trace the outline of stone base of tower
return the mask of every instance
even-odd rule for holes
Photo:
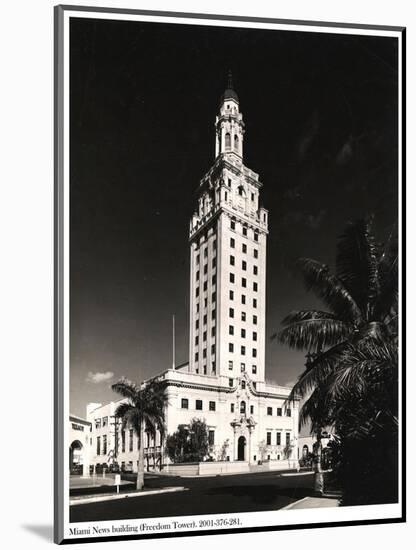
[[[168,400],[165,412],[165,436],[162,441],[159,433],[155,438],[145,437],[145,471],[160,471],[164,473],[183,472],[177,475],[224,475],[265,470],[284,470],[297,468],[299,455],[298,446],[298,400],[290,404],[290,409],[286,402],[292,388],[273,385],[258,380],[254,382],[247,373],[241,373],[236,377],[212,376],[187,372],[185,364],[184,368],[164,371],[157,378],[165,382]],[[124,434],[114,418],[115,409],[120,402],[102,405],[96,404],[88,409],[88,425],[92,430],[85,434],[88,453],[85,457],[85,463],[108,468],[116,461],[122,470],[126,469],[136,470],[138,457],[138,441],[133,429],[129,428]],[[205,421],[209,434],[209,452],[204,462],[191,464],[171,464],[163,447],[167,436],[174,433],[180,425],[189,426],[194,418]]]
[[[233,380],[219,376],[206,376],[179,370],[170,369],[162,373],[158,378],[165,381],[168,400],[165,418],[167,435],[174,433],[180,425],[190,425],[193,419],[205,420],[209,433],[210,447],[206,462],[201,463],[197,475],[202,475],[203,471],[221,469],[226,473],[230,470],[241,471],[262,465],[271,469],[288,469],[297,467],[298,455],[298,400],[290,405],[285,404],[292,388],[272,385],[265,382],[258,382],[255,386],[246,373],[242,373]],[[165,455],[165,464],[168,469],[173,467]]]

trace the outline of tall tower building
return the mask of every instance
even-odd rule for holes
[[[268,212],[260,206],[260,192],[262,185],[257,174],[244,165],[244,124],[238,98],[229,76],[228,86],[220,100],[219,112],[215,122],[215,158],[211,168],[200,181],[197,197],[197,208],[190,221],[190,337],[189,362],[174,368],[168,368],[154,377],[166,384],[167,400],[165,415],[165,433],[172,434],[181,426],[188,426],[196,417],[207,423],[210,460],[192,466],[194,474],[254,471],[258,460],[267,462],[267,468],[276,470],[294,468],[298,452],[298,400],[290,404],[286,401],[292,389],[267,382],[265,376],[266,243],[268,232]],[[132,430],[121,440],[121,450],[115,445],[116,441],[108,427],[114,404],[91,407],[86,414],[92,427],[90,464],[103,463],[103,440],[115,442],[114,452],[122,466],[128,463],[137,468],[137,444]],[[171,464],[163,445],[166,439],[157,434],[156,439],[145,443],[148,463],[165,463],[170,472],[180,474],[182,467],[190,468],[190,464]]]
[[[244,165],[243,151],[245,133],[243,116],[240,110],[239,99],[229,75],[227,88],[221,98],[219,110],[215,123],[215,159],[213,165],[200,181],[197,208],[190,221],[190,352],[189,371],[193,373],[219,377],[221,385],[231,384],[230,380],[246,372],[253,381],[263,382],[265,378],[265,321],[266,245],[268,230],[268,211],[260,206],[260,192],[262,185],[257,174]]]

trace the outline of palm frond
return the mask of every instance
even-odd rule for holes
[[[372,321],[362,325],[359,329],[356,330],[353,340],[359,344],[359,343],[364,341],[370,339],[376,342],[382,343],[385,339],[389,337],[389,332],[384,322]]]
[[[292,348],[300,350],[321,350],[336,345],[347,338],[352,330],[350,325],[342,321],[329,317],[325,317],[319,312],[303,312],[293,312],[283,320],[282,323],[288,325],[278,333],[278,340]]]
[[[153,435],[155,434],[157,430],[157,426],[153,415],[149,415],[147,412],[144,416],[144,420],[146,428],[147,431]]]
[[[363,395],[368,391],[374,392],[379,384],[384,385],[396,378],[398,363],[397,345],[395,342],[377,341],[371,338],[367,338],[358,345],[348,345],[344,351],[341,357],[337,368],[332,375],[329,386],[329,393],[334,397],[339,398],[348,391],[350,393],[352,388],[356,395]]]
[[[309,368],[306,369],[300,376],[298,380],[293,387],[289,396],[286,401],[290,403],[291,402],[298,398],[303,398],[311,392],[314,389],[319,386],[325,387],[328,379],[333,372],[344,350],[348,345],[348,341],[344,341],[333,347],[327,351],[318,355]]]
[[[123,379],[112,386],[113,390],[128,400],[117,407],[115,415],[122,419],[122,430],[128,425],[134,429],[140,441],[140,432],[143,425],[154,434],[158,430],[163,438],[165,431],[165,409],[167,401],[166,386],[166,382],[155,379],[148,382],[142,387],[125,379]]]
[[[398,337],[399,325],[399,316],[397,312],[393,311],[389,315],[384,318],[385,325],[388,332],[391,338],[392,337],[396,338]]]
[[[374,308],[374,317],[382,320],[390,314],[392,310],[397,312],[398,296],[398,243],[396,231],[392,232],[382,252],[379,263],[380,285],[380,292]]]
[[[130,403],[128,402],[124,402],[120,404],[116,407],[115,413],[115,417],[117,418],[121,418],[125,416],[133,407],[134,406]]]
[[[330,273],[328,266],[310,258],[300,258],[296,264],[300,270],[304,280],[305,286],[308,291],[313,291],[338,318],[350,322],[359,322],[361,318],[361,311],[348,291],[343,284],[342,281]]]
[[[141,419],[139,411],[134,407],[130,407],[124,414],[121,418],[121,429],[123,430],[127,427],[133,428],[137,436],[140,432]]]
[[[332,423],[332,418],[331,414],[332,406],[325,390],[322,386],[318,386],[313,390],[309,396],[304,402],[301,407],[299,415],[299,429],[300,429],[309,422],[311,433],[316,434],[324,428],[330,426]]]
[[[330,320],[338,320],[336,316],[332,313],[324,311],[318,310],[297,310],[290,313],[282,320],[281,325],[289,325],[296,322],[307,320],[317,320],[321,319]]]
[[[344,233],[338,238],[336,262],[336,274],[361,310],[367,320],[372,314],[371,308],[379,296],[380,291],[378,251],[372,230],[372,224],[371,220],[360,220],[353,223],[349,223]]]
[[[120,395],[125,398],[131,399],[133,402],[137,397],[138,393],[141,389],[134,383],[123,377],[122,379],[115,383],[111,386],[113,391],[114,391]]]
[[[343,436],[351,440],[354,439],[363,441],[374,439],[380,433],[384,435],[389,432],[392,435],[397,432],[398,424],[398,417],[389,410],[382,410],[376,407],[372,410],[365,409],[366,417],[363,416],[363,410],[354,411],[350,411],[349,422],[343,426]]]

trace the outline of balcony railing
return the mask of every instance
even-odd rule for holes
[[[145,457],[150,456],[159,455],[161,452],[161,446],[157,446],[155,447],[149,447],[144,449],[144,455]]]

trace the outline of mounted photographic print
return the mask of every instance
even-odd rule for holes
[[[55,10],[55,90],[56,106],[55,169],[55,542],[66,543],[405,521],[404,404],[404,138],[404,28],[144,11],[57,6]]]

